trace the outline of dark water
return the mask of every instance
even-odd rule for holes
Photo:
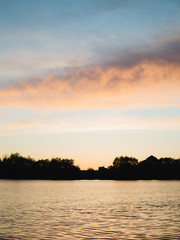
[[[0,180],[0,239],[69,239],[132,239],[160,239],[164,240],[173,239],[180,239],[180,181],[77,181],[16,181]]]

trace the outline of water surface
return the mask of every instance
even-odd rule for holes
[[[99,180],[55,181],[37,180],[33,181],[15,180],[0,180],[0,239],[35,239],[69,239],[125,239],[129,240],[136,239],[162,239],[160,240],[180,239],[180,181],[111,181]]]

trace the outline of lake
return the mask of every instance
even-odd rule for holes
[[[180,239],[180,181],[127,181],[93,180],[59,181],[35,180],[0,180],[0,239],[20,239],[24,240],[29,239],[33,240],[40,239],[61,239],[65,240],[78,239],[122,239],[126,240],[141,239],[153,239],[170,240]]]

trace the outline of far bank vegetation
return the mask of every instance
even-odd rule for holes
[[[66,180],[85,179],[105,179],[120,180],[157,179],[180,179],[180,159],[174,159],[169,157],[157,159],[157,158],[151,155],[146,159],[140,162],[136,158],[132,157],[124,156],[116,157],[112,163],[112,165],[107,168],[103,167],[99,167],[97,171],[91,168],[87,170],[81,170],[78,166],[74,165],[74,159],[63,159],[58,157],[50,159],[41,159],[36,161],[30,157],[24,157],[17,153],[13,153],[10,155],[5,155],[0,161],[0,178],[3,179],[58,179]]]

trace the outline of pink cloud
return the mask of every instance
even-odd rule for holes
[[[34,78],[22,80],[15,84],[5,87],[0,90],[0,106],[15,106],[37,108],[114,108],[126,106],[179,106],[180,86],[180,67],[176,64],[170,63],[163,61],[155,62],[147,60],[128,67],[116,66],[100,66],[85,68],[76,68],[64,71],[61,75],[56,73],[37,79]]]

